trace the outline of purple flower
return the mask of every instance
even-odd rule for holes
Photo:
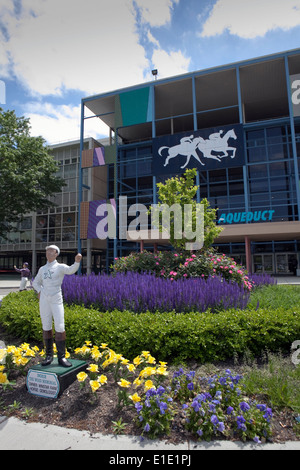
[[[198,428],[197,433],[200,437],[203,435],[203,431],[200,429],[199,430]]]
[[[144,425],[144,430],[145,432],[149,432],[150,428],[150,427],[149,423],[146,423],[145,427]]]
[[[241,402],[240,405],[241,412],[242,411],[248,411],[250,408],[249,404],[245,402]]]
[[[263,415],[264,419],[267,419],[265,420],[269,423],[272,417],[272,410],[271,408],[267,408],[265,414]]]
[[[194,389],[194,385],[193,382],[190,382],[187,386],[188,389],[192,391]]]
[[[196,413],[197,412],[198,412],[200,408],[201,405],[200,405],[198,401],[194,400],[191,405]]]
[[[246,425],[245,424],[246,421],[243,416],[238,416],[237,419],[237,425],[238,429],[243,430],[241,431],[246,431],[247,429]]]
[[[254,442],[258,444],[261,444],[261,442],[258,436],[255,436],[253,439]]]
[[[233,410],[233,407],[229,406],[227,409],[227,414],[231,414]]]
[[[138,403],[136,403],[135,406],[136,409],[139,414],[141,410],[142,410],[143,406],[142,404]]]
[[[211,419],[211,423],[215,426],[217,426],[219,423],[218,417],[216,415],[212,415]]]
[[[266,406],[265,404],[257,404],[256,407],[258,409],[261,411],[265,411],[267,407]]]
[[[224,432],[225,428],[225,426],[223,422],[219,422],[217,428],[218,431],[220,432]]]

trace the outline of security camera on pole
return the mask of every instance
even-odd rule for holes
[[[57,349],[58,363],[64,367],[71,367],[72,365],[65,357],[65,346],[66,336],[64,320],[64,310],[61,286],[63,281],[64,275],[68,275],[75,274],[79,268],[82,257],[81,253],[75,256],[75,263],[70,266],[64,264],[58,263],[56,259],[60,253],[60,249],[55,245],[46,246],[46,253],[47,263],[39,269],[38,273],[32,285],[35,290],[38,293],[41,321],[42,319],[43,335],[46,351],[46,357],[42,364],[44,366],[50,365],[53,360],[53,338],[52,321],[54,318],[55,333],[55,340]]]

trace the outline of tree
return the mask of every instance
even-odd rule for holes
[[[58,171],[58,165],[50,154],[43,138],[30,136],[30,128],[29,119],[16,116],[15,111],[4,111],[0,107],[0,236],[6,238],[7,232],[11,230],[14,223],[22,220],[23,216],[31,211],[44,210],[54,205],[49,198],[56,192],[60,192],[65,181],[54,174]]]
[[[199,204],[204,206],[203,209],[204,234],[203,247],[208,249],[223,229],[217,226],[215,221],[216,217],[216,209],[212,209],[209,202],[205,197],[198,204],[195,199],[198,187],[194,183],[196,175],[196,169],[187,169],[182,177],[175,176],[169,179],[164,183],[157,183],[159,199],[158,209],[163,207],[168,208],[168,214],[170,218],[170,242],[178,252],[186,249],[186,244],[192,241],[190,238],[185,236],[187,231],[186,222],[182,216],[179,221],[182,235],[180,240],[176,235],[176,223],[178,229],[178,212],[169,210],[173,207],[179,207],[182,215],[186,204],[191,206],[190,226],[189,228],[190,232],[195,231],[196,225],[196,221],[200,211],[197,210]],[[163,231],[163,225],[160,220],[159,227],[160,231]],[[151,206],[150,211],[153,215],[155,210],[154,206]]]

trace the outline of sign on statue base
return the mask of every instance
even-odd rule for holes
[[[43,366],[40,364],[31,367],[28,371],[26,381],[26,385],[28,392],[34,395],[45,398],[56,398],[60,396],[66,388],[74,382],[78,373],[86,369],[87,365],[85,361],[71,359],[72,367],[66,368],[59,365],[57,360],[55,357],[53,361],[49,366]]]

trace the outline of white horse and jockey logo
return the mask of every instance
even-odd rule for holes
[[[188,164],[192,155],[201,165],[205,166],[197,152],[198,149],[202,154],[202,158],[213,159],[220,162],[222,158],[227,157],[231,153],[231,158],[234,158],[236,154],[236,147],[228,146],[228,140],[231,138],[236,140],[237,138],[234,129],[231,129],[222,136],[223,130],[218,131],[220,132],[210,134],[208,139],[204,139],[201,137],[195,137],[192,135],[188,137],[184,137],[180,139],[180,144],[170,147],[164,146],[159,148],[158,152],[161,157],[163,152],[166,148],[168,151],[164,165],[165,166],[169,165],[169,160],[180,155],[187,157],[185,164],[179,168],[185,168]],[[216,154],[212,154],[213,151]]]

